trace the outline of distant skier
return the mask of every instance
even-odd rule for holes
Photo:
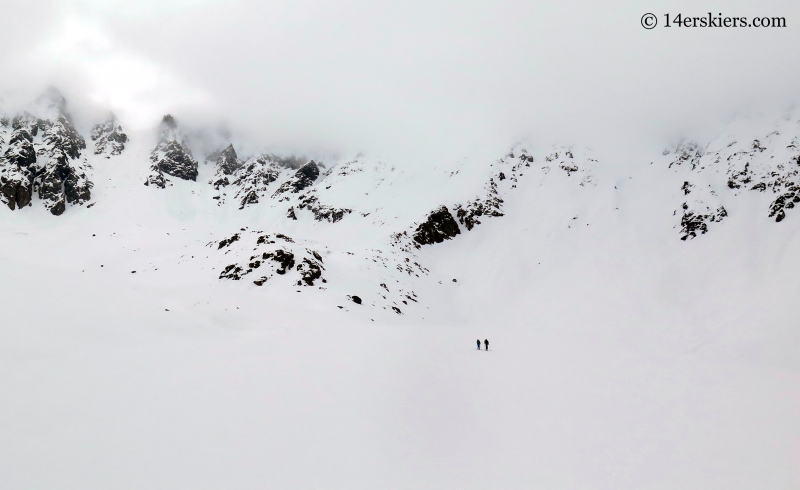
[[[481,346],[481,342],[478,338],[477,340],[477,348],[479,351]]]
[[[485,339],[484,342],[485,346],[485,350],[488,351],[489,349],[489,343],[488,339]]]

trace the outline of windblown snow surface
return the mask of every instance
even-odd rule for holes
[[[734,138],[668,148],[644,162],[620,163],[578,146],[520,145],[493,159],[465,159],[421,168],[370,155],[323,162],[314,189],[317,204],[347,210],[338,221],[319,219],[290,192],[274,194],[296,171],[284,169],[253,204],[242,206],[233,186],[214,189],[215,167],[200,156],[197,182],[173,178],[164,189],[146,185],[155,135],[132,133],[124,153],[109,158],[86,151],[93,185],[91,201],[54,216],[40,204],[0,212],[0,485],[7,489],[290,488],[800,489],[800,338],[800,211],[789,209],[780,224],[767,215],[776,193],[726,186],[730,153],[747,152],[775,128],[755,126]],[[456,206],[491,198],[492,181],[502,202],[502,216],[485,216],[469,231],[462,221],[454,238],[416,248],[410,236],[429,213],[444,205],[456,217]],[[324,270],[312,286],[302,282],[295,268],[282,275],[264,265],[236,279],[219,278],[229,264],[242,266],[284,244],[299,261],[319,255]],[[707,232],[681,241],[683,211],[715,209],[724,205],[724,220],[706,220]],[[790,163],[789,140],[800,133],[797,114],[778,123],[786,140],[765,150]],[[475,340],[490,340],[490,351],[476,351]],[[686,194],[681,185],[688,181],[703,193]],[[715,164],[713,151],[728,152]]]

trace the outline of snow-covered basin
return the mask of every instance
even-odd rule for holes
[[[207,242],[226,229],[223,217],[206,219],[214,205],[176,187],[158,195],[140,184],[141,169],[96,165],[97,180],[112,178],[121,191],[97,188],[96,208],[55,218],[34,207],[0,216],[0,488],[349,488],[637,488],[794,488],[800,481],[800,372],[796,300],[799,294],[798,219],[787,219],[780,228],[743,208],[718,230],[693,242],[679,242],[659,193],[668,193],[658,178],[635,174],[615,192],[598,187],[592,206],[570,198],[568,188],[521,192],[507,203],[507,216],[488,221],[459,239],[421,251],[421,260],[433,273],[458,280],[424,285],[418,292],[429,310],[426,319],[379,315],[312,288],[258,288],[242,282],[218,280]],[[477,338],[491,340],[491,351],[475,350]],[[579,216],[567,229],[559,216]]]

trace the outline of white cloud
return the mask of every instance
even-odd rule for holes
[[[233,1],[73,1],[44,3],[38,8],[19,8],[21,24],[2,36],[15,46],[13,55],[4,54],[6,71],[16,75],[2,82],[6,88],[40,79],[83,92],[143,125],[166,111],[180,110],[223,114],[239,137],[249,136],[264,144],[428,154],[438,149],[458,155],[479,147],[502,146],[527,135],[542,140],[583,141],[612,148],[632,141],[651,146],[682,133],[707,130],[737,112],[778,110],[795,100],[800,90],[800,67],[792,63],[800,43],[800,6],[797,2],[727,3],[699,8],[682,2],[589,4],[581,2],[546,4],[516,1],[379,3],[359,0]],[[643,29],[638,22],[643,12],[703,14],[709,9],[729,15],[786,15],[787,29]],[[39,32],[28,45],[19,36]]]
[[[43,64],[51,64],[54,73],[73,73],[85,83],[81,88],[83,95],[99,105],[109,108],[123,118],[128,125],[135,128],[152,126],[165,111],[175,107],[188,106],[204,109],[211,105],[212,98],[210,94],[191,85],[165,68],[136,53],[117,46],[102,24],[75,17],[67,17],[49,39],[33,51],[32,58],[38,60]]]

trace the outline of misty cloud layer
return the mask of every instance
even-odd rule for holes
[[[0,35],[0,93],[9,109],[24,103],[49,85],[57,86],[70,101],[73,112],[87,120],[111,109],[132,128],[153,128],[167,111],[212,131],[230,131],[241,143],[333,152],[367,151],[415,156],[435,154],[449,156],[500,149],[527,137],[542,144],[582,142],[611,149],[624,144],[651,148],[685,135],[704,135],[735,114],[776,115],[791,107],[800,94],[800,65],[796,60],[800,37],[800,5],[796,2],[715,2],[703,6],[690,2],[619,2],[591,5],[578,2],[394,2],[301,0],[297,1],[30,1],[3,1],[5,23]],[[781,29],[670,28],[642,29],[640,19],[645,12],[702,15],[710,11],[731,15],[781,15],[788,25]]]

